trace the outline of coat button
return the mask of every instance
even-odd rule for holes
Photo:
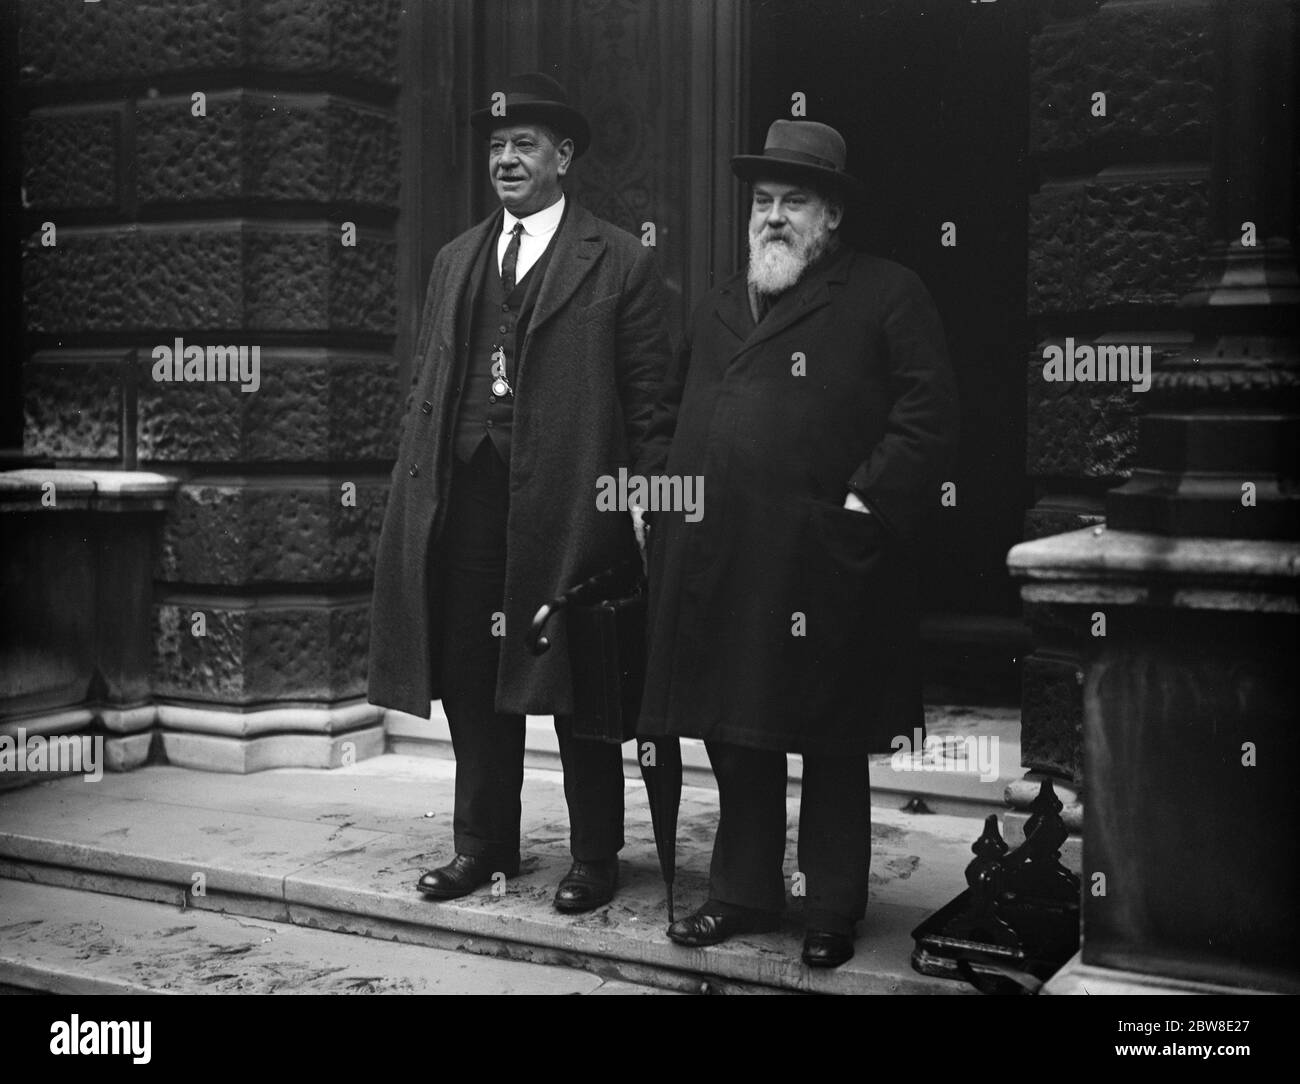
[[[494,395],[489,395],[489,403],[496,403],[498,398]]]
[[[508,329],[507,325],[503,324],[499,326],[499,332],[503,334],[507,333]]]
[[[485,423],[487,428],[492,428],[494,423],[491,419],[487,419]]]
[[[430,414],[432,410],[432,403],[428,401],[424,401],[422,404],[421,409],[424,414]]]
[[[412,465],[409,470],[410,477],[414,478],[419,475],[419,467],[416,465]]]

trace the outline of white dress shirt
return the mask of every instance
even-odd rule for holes
[[[560,199],[550,206],[521,219],[513,215],[508,209],[504,210],[502,232],[498,240],[497,251],[497,264],[499,273],[515,224],[521,222],[524,228],[520,238],[515,281],[521,281],[546,249],[560,223],[565,208],[565,198],[562,194]]]

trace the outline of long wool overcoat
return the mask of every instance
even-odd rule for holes
[[[550,622],[551,650],[540,658],[530,655],[523,641],[536,609],[568,587],[636,553],[628,512],[597,510],[598,480],[623,468],[640,473],[654,456],[647,440],[654,404],[669,362],[664,283],[650,250],[629,234],[593,216],[570,198],[517,360],[509,477],[505,619],[494,707],[501,712],[552,714],[572,711],[572,687],[564,622]],[[428,718],[431,700],[440,698],[441,615],[430,611],[431,547],[441,527],[448,494],[457,402],[464,379],[457,362],[467,353],[470,336],[470,274],[480,248],[500,232],[500,211],[446,245],[436,257],[428,285],[414,361],[413,388],[407,407],[376,559],[370,642],[369,700],[377,704]]]
[[[781,751],[853,754],[890,751],[890,738],[922,725],[915,548],[931,510],[939,511],[942,482],[958,436],[956,391],[937,310],[917,276],[899,265],[844,248],[782,296],[757,327],[752,319],[743,272],[718,287],[700,304],[656,418],[655,436],[673,435],[665,473],[703,479],[703,515],[695,523],[676,513],[655,514],[650,581],[649,663],[639,733],[686,735]],[[850,487],[875,511],[871,516],[842,507]]]

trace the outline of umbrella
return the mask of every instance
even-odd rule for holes
[[[639,738],[635,732],[645,674],[646,585],[640,558],[633,558],[578,583],[539,608],[526,635],[526,645],[535,656],[545,653],[551,645],[544,631],[552,615],[565,611],[574,694],[573,729],[574,737],[618,743],[637,737],[637,758],[646,788],[659,863],[667,891],[669,922],[674,918],[672,889],[676,859],[676,829],[682,782],[681,742],[675,737]]]
[[[680,741],[675,737],[637,738],[637,751],[642,777],[646,787],[660,869],[666,887],[668,920],[670,924],[675,920],[674,913],[673,886],[676,862],[676,833],[683,775]]]

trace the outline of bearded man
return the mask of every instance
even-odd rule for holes
[[[778,120],[770,127],[763,154],[733,158],[733,171],[752,184],[749,267],[714,289],[699,307],[657,413],[654,436],[672,440],[663,473],[707,478],[710,501],[696,523],[674,512],[656,512],[650,570],[649,660],[639,732],[704,738],[719,787],[720,808],[707,903],[667,931],[677,944],[699,946],[778,927],[785,902],[786,753],[803,755],[796,883],[806,896],[803,959],[810,966],[835,967],[852,957],[855,927],[867,908],[870,853],[869,754],[891,750],[890,738],[922,726],[914,554],[955,444],[958,406],[942,328],[931,299],[915,274],[894,263],[856,252],[840,240],[844,217],[865,207],[863,187],[845,172],[846,143],[836,130],[817,122]]]

